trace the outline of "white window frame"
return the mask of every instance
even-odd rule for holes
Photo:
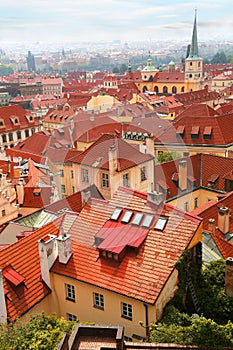
[[[66,296],[66,300],[68,300],[74,302],[76,301],[75,288],[75,286],[74,285],[66,284],[65,283]]]
[[[121,317],[126,318],[130,320],[132,320],[133,314],[132,305],[124,302],[122,302],[121,305]]]
[[[88,169],[82,168],[81,171],[81,181],[84,183],[89,183],[89,174]]]
[[[129,180],[129,173],[125,173],[127,174],[123,174],[123,186],[126,187],[130,187]]]
[[[102,173],[102,187],[105,188],[109,188],[109,177],[108,173]]]
[[[94,307],[97,308],[104,310],[104,295],[99,293],[94,292],[93,295],[94,303]]]

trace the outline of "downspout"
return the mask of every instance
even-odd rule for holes
[[[148,305],[146,304],[144,304],[145,310],[145,320],[146,336],[146,341],[150,340],[149,339],[150,334],[149,329],[148,314]]]
[[[202,187],[202,169],[203,171],[202,162],[202,154],[200,154],[200,187]]]

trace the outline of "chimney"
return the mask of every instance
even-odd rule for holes
[[[58,250],[57,245],[56,236],[52,235],[49,235],[44,238],[43,238],[38,241],[38,245],[40,260],[41,272],[42,278],[49,287],[51,287],[50,278],[50,269],[55,261],[58,255]]]
[[[18,204],[22,205],[24,202],[24,188],[23,181],[19,181],[18,185],[16,185],[16,189],[17,199]]]
[[[226,261],[225,278],[225,292],[228,296],[233,297],[233,259],[232,257],[228,257]]]
[[[112,176],[117,170],[117,154],[115,142],[114,143],[109,149],[109,171]]]
[[[229,220],[230,216],[229,209],[223,205],[222,206],[219,210],[218,215],[218,227],[221,232],[225,234],[229,232]]]
[[[183,160],[179,162],[179,187],[181,190],[182,191],[187,190],[187,161],[185,160]]]
[[[154,139],[152,134],[151,136],[147,137],[146,140],[146,153],[151,155],[154,156],[155,156],[154,145]]]
[[[81,191],[82,203],[83,208],[87,202],[91,199],[91,192],[89,190],[85,189]]]
[[[156,189],[154,192],[153,190],[149,192],[148,193],[147,198],[148,202],[155,203],[153,204],[159,205],[162,201],[163,203],[164,196],[162,192],[160,192],[159,187],[158,183],[157,185],[156,183]]]
[[[215,219],[211,218],[210,218],[208,222],[208,231],[211,231],[209,232],[214,233],[215,231],[216,223]]]
[[[68,234],[64,233],[57,238],[58,250],[58,256],[59,262],[63,264],[67,264],[69,260],[72,255],[72,245],[71,236]]]
[[[3,283],[2,270],[0,270],[0,323],[6,323],[7,321],[7,312],[5,299],[4,288]]]

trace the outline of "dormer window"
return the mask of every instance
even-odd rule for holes
[[[16,287],[20,285],[20,284],[24,282],[24,277],[19,273],[10,265],[6,267],[5,267],[2,272],[3,276],[7,279],[6,280]]]

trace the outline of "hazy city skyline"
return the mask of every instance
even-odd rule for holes
[[[23,0],[19,2],[15,0],[9,0],[1,4],[0,27],[0,44],[6,42],[59,42],[63,41],[72,42],[110,40],[122,40],[126,41],[141,40],[177,40],[190,38],[195,8],[197,9],[198,33],[199,40],[232,40],[233,21],[230,9],[232,5],[230,0],[225,0],[215,3],[209,0],[197,1],[176,1],[132,0],[88,0],[84,2],[79,0],[37,0]]]

